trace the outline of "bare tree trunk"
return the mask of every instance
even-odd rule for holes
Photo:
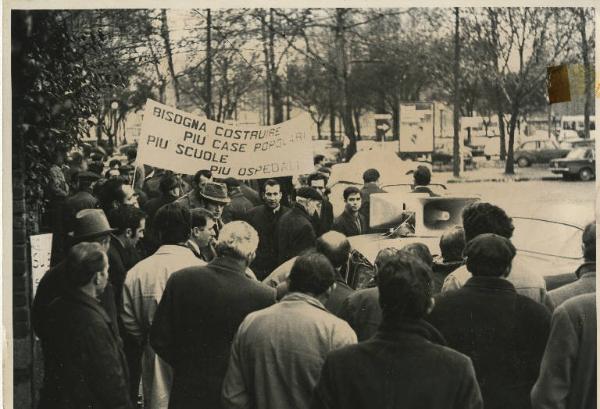
[[[498,23],[498,17],[497,12],[493,9],[488,9],[490,16],[492,39],[492,48],[494,52],[493,56],[494,62],[496,80],[494,87],[496,107],[498,118],[498,123],[500,134],[500,160],[506,160],[506,142],[504,120],[504,112],[502,100],[502,96],[498,76],[500,75],[499,70],[499,64],[497,52],[499,46],[498,31],[497,27]]]
[[[318,122],[318,121],[316,122],[317,128],[317,135],[319,140],[323,139],[322,138],[322,134],[321,130],[322,126],[322,122]]]
[[[211,27],[212,23],[211,10],[209,7],[207,10],[207,27],[206,50],[205,80],[205,90],[206,94],[205,99],[205,114],[208,119],[212,119],[212,114],[211,110],[212,102],[212,70]]]
[[[361,138],[360,123],[360,110],[356,109],[353,112],[354,121],[355,125],[357,138],[359,139]]]
[[[218,97],[217,112],[215,117],[214,115],[214,120],[218,122],[222,122],[223,108],[223,103],[224,95],[223,97],[223,92],[222,90],[218,92]]]
[[[500,134],[500,160],[506,160],[506,128],[504,120],[504,113],[502,108],[500,108],[498,112],[498,123]]]
[[[354,126],[352,118],[352,105],[349,99],[348,74],[348,64],[346,50],[345,27],[345,13],[349,10],[345,9],[336,9],[336,15],[335,38],[338,68],[337,71],[337,78],[342,97],[341,98],[341,115],[344,128],[344,132],[349,141],[346,151],[346,160],[349,161],[356,152],[356,138]]]
[[[178,80],[175,72],[173,60],[173,55],[170,40],[169,33],[169,29],[166,9],[161,9],[161,36],[165,44],[165,49],[169,71],[169,72],[173,86],[175,97],[175,105],[178,106],[179,104],[179,91]]]
[[[454,101],[453,116],[454,138],[453,149],[453,173],[454,177],[460,177],[460,154],[459,149],[460,127],[459,123],[460,103],[459,75],[460,61],[460,23],[459,8],[455,7],[454,11],[455,17],[454,49]]]
[[[282,96],[281,81],[277,72],[277,68],[275,64],[275,54],[274,39],[275,35],[274,26],[274,14],[273,9],[269,9],[269,18],[270,22],[269,27],[269,48],[270,64],[271,92],[271,97],[273,108],[273,120],[274,124],[280,123],[284,121],[283,107],[284,103]]]
[[[514,175],[514,136],[517,124],[518,113],[518,107],[514,102],[511,111],[511,118],[509,124],[509,140],[507,157],[505,169],[505,173],[510,175]]]
[[[102,104],[101,103],[98,109],[97,123],[95,129],[96,137],[98,142],[100,142],[102,138],[102,134],[104,118],[104,114],[102,106]]]
[[[336,138],[336,118],[335,111],[333,107],[330,107],[331,110],[329,116],[330,139],[333,142]]]
[[[263,46],[263,50],[265,61],[265,71],[266,75],[265,86],[265,93],[266,121],[265,125],[271,125],[270,108],[271,104],[270,103],[271,76],[270,61],[269,50],[267,44],[267,37],[265,16],[262,10],[260,15],[261,23],[261,29]]]
[[[392,98],[392,105],[391,109],[392,113],[392,130],[393,140],[400,140],[400,106],[398,97],[395,94]]]
[[[592,95],[591,88],[592,84],[591,73],[591,66],[589,58],[589,47],[586,30],[586,25],[587,21],[586,16],[586,12],[584,8],[579,8],[578,13],[580,22],[579,25],[579,30],[581,37],[581,51],[584,68],[585,93],[584,116],[584,138],[590,138],[590,110],[592,102]]]

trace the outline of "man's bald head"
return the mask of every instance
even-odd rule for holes
[[[329,231],[318,238],[316,244],[316,250],[327,257],[335,268],[338,269],[346,263],[350,255],[351,247],[347,237],[341,233],[334,231]]]

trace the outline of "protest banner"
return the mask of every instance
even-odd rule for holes
[[[52,243],[52,233],[30,236],[32,269],[32,285],[33,297],[34,297],[40,281],[45,273],[50,267]]]
[[[310,173],[313,167],[312,139],[306,125],[308,119],[303,115],[282,123],[270,126],[234,126],[213,121],[170,107],[149,99],[146,104],[138,146],[137,163],[150,165],[179,173],[194,174],[201,169],[208,169],[217,177],[234,177],[240,179],[254,179],[296,175]]]

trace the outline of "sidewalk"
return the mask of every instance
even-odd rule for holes
[[[560,180],[562,176],[551,173],[546,164],[533,166],[525,168],[520,168],[515,165],[515,175],[508,175],[504,173],[504,167],[500,162],[498,167],[488,167],[471,170],[463,171],[458,178],[454,177],[451,171],[434,172],[432,180],[442,183],[470,183],[493,182],[514,182],[531,181],[554,180]]]

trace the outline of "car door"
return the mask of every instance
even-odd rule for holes
[[[538,142],[534,141],[530,141],[522,144],[517,150],[515,156],[515,160],[517,160],[521,157],[525,157],[531,162],[536,162],[536,158],[535,158],[537,151]]]
[[[553,159],[564,157],[568,152],[568,150],[559,148],[559,147],[554,141],[548,140],[546,141],[542,141],[542,145],[541,154],[544,162],[548,162]]]

